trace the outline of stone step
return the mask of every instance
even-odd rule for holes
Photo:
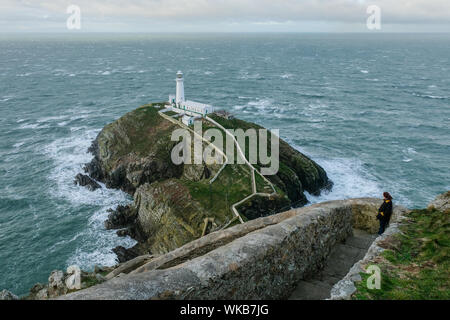
[[[332,250],[323,269],[319,272],[310,278],[299,281],[297,286],[291,295],[289,299],[296,300],[309,300],[326,299],[330,297],[331,288],[347,274],[350,269],[355,263],[363,258],[376,236],[372,235],[360,230],[354,230],[354,235],[346,239],[345,243],[336,244]]]
[[[314,282],[301,280],[289,299],[292,300],[318,300],[327,299],[330,295],[330,293],[332,286],[326,283],[322,282]]]
[[[359,260],[358,258],[365,250],[342,244],[338,244],[334,249],[327,261],[325,268],[323,270],[323,274],[330,276],[337,277],[341,278],[346,275],[355,262]]]
[[[345,244],[350,246],[358,248],[367,250],[368,249],[375,238],[374,237],[354,236],[353,237],[349,237],[345,242]]]
[[[321,273],[315,276],[314,276],[312,280],[322,282],[332,286],[342,279],[341,278]]]

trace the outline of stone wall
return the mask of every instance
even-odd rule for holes
[[[273,216],[259,219],[208,235],[210,241],[199,239],[178,249],[178,253],[170,253],[165,257],[160,257],[164,262],[149,269],[145,269],[113,279],[99,285],[61,297],[59,299],[284,299],[288,297],[298,281],[320,269],[336,243],[343,241],[351,234],[354,227],[372,231],[377,226],[376,211],[382,201],[378,199],[349,199],[351,200],[332,201],[292,210]],[[398,209],[394,209],[393,221],[395,221]],[[166,269],[161,269],[161,265],[166,265]],[[169,263],[177,260],[179,264]]]

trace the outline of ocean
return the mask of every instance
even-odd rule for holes
[[[423,207],[438,194],[450,189],[450,34],[162,34],[154,35],[63,34],[59,35],[0,35],[0,287],[23,295],[37,282],[46,282],[51,271],[76,264],[85,269],[92,269],[96,265],[114,265],[116,256],[110,250],[117,245],[132,246],[133,239],[121,238],[103,228],[108,209],[131,201],[131,197],[120,191],[103,188],[94,192],[74,185],[74,177],[91,158],[86,150],[103,126],[145,103],[166,100],[175,90],[175,73],[180,69],[184,73],[186,98],[224,108],[242,119],[252,121],[271,129],[279,129],[282,138],[323,166],[334,183],[333,190],[318,197],[307,195],[311,203],[327,200],[369,196],[380,197],[383,191],[390,191],[395,202],[412,208]]]

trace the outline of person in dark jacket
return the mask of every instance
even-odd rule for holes
[[[390,218],[391,218],[393,206],[392,201],[392,197],[388,192],[384,192],[383,195],[384,199],[383,203],[378,210],[377,220],[378,219],[380,223],[380,225],[378,233],[379,235],[383,234],[385,230],[389,223]]]

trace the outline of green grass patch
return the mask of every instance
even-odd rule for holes
[[[354,295],[354,299],[406,299],[410,300],[423,299],[450,299],[450,214],[432,210],[414,210],[408,215],[409,221],[401,227],[402,234],[398,235],[388,243],[388,249],[382,253],[380,263],[376,263],[381,268],[381,289],[368,289],[366,283],[369,274],[362,273],[362,281],[357,284],[357,291]]]
[[[182,182],[189,190],[193,198],[200,203],[203,207],[214,215],[222,224],[234,217],[231,209],[231,205],[241,200],[251,194],[251,180],[249,172],[245,170],[243,166],[235,165],[227,165],[218,177],[216,181],[209,185],[209,180],[192,181],[187,179],[183,179]]]

